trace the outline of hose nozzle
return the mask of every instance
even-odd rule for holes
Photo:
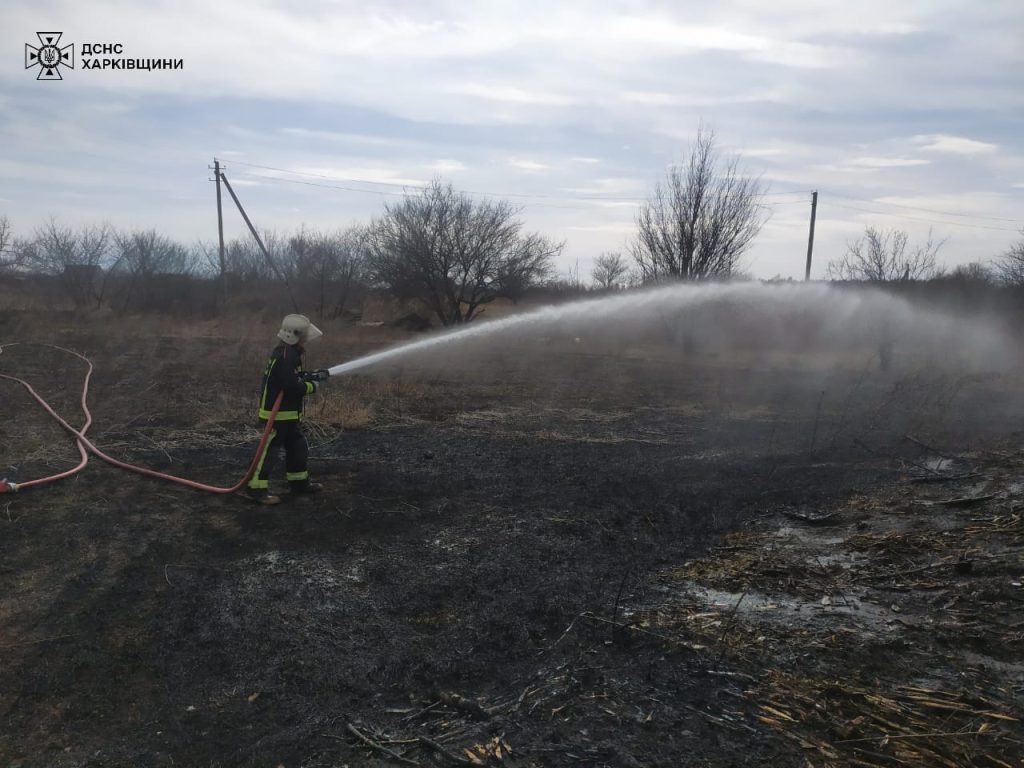
[[[3,479],[0,482],[0,494],[5,493],[14,493],[18,491],[18,485],[14,482]]]

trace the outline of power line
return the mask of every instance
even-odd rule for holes
[[[547,193],[506,193],[466,190],[455,190],[468,194],[484,196],[524,198],[578,200],[611,201],[642,201],[647,198],[618,196],[578,195],[555,195]],[[376,181],[348,178],[342,178],[321,174],[286,169],[282,168],[239,161],[231,161],[236,164],[300,176],[333,180],[349,183],[357,183],[381,186],[422,189],[420,185],[405,183]]]
[[[406,197],[423,189],[418,185],[358,179],[339,179],[329,175],[233,160],[238,165],[309,178],[315,178],[384,187],[399,187],[404,191],[377,190],[334,184],[327,184],[273,176],[260,176],[261,179],[332,189],[341,191],[388,196]],[[485,197],[506,198],[529,200],[551,200],[584,201],[589,203],[618,202],[645,203],[649,197],[585,195],[538,193],[508,193],[466,190],[455,190],[461,193]],[[1015,223],[1024,223],[1015,219],[941,210],[869,200],[831,191],[829,195],[871,205],[905,209],[948,216]],[[901,215],[880,210],[844,205],[830,201],[831,206],[922,222],[996,231],[1018,231],[1001,227],[947,221]],[[572,210],[593,210],[593,206],[563,205],[529,202],[527,207]],[[763,208],[773,208],[779,205],[796,204],[806,204],[808,199],[769,201],[758,205]],[[811,195],[810,190],[762,192],[761,197],[788,195]]]
[[[288,174],[313,178],[321,178],[329,180],[394,187],[398,187],[407,188],[411,186],[415,188],[415,184],[403,184],[396,182],[387,182],[357,179],[339,178],[335,176],[299,171],[276,167],[233,160],[229,163],[250,167],[275,171]],[[228,164],[226,162],[222,167],[226,168]],[[272,177],[260,177],[263,178],[274,178]]]
[[[466,190],[456,190],[467,194],[484,196],[536,199],[576,200],[622,202],[645,202],[648,197],[604,195],[583,195],[569,194],[497,192]],[[348,178],[340,178],[328,175],[302,171],[298,171],[277,167],[234,160],[235,164],[299,176],[325,179],[334,181],[392,187],[422,189],[419,185]],[[800,191],[780,191],[776,192],[766,192],[761,196],[789,195],[804,194]]]
[[[927,208],[860,198],[842,194],[831,190],[829,194],[838,197],[859,202],[863,202],[875,205],[880,205],[943,215],[950,216],[1016,223],[1024,223],[1024,220],[1000,217],[987,216],[979,214],[965,213],[933,209]]]
[[[394,192],[386,190],[369,190],[336,185],[318,183],[299,180],[274,177],[260,177],[270,181],[277,181],[351,192],[371,194],[382,196],[409,197],[414,193],[406,192]],[[591,208],[587,206],[558,205],[539,203],[527,203],[532,207],[538,207],[580,210],[590,210]],[[478,194],[485,195],[488,193],[470,193],[465,194]]]
[[[264,180],[282,182],[350,192],[370,194],[381,196],[409,197],[412,193],[406,192],[394,192],[386,190],[371,190],[313,182],[275,177],[260,177]],[[526,202],[527,207],[535,207],[574,210],[593,210],[592,206],[568,205],[562,205]],[[487,194],[466,192],[466,194]]]
[[[838,203],[830,202],[829,205],[840,208],[905,219],[906,220],[968,228],[1008,232],[1017,232],[1017,229],[990,226],[932,219],[909,216],[903,214],[893,213],[871,209],[845,205]]]
[[[380,196],[390,196],[405,197],[409,194],[402,192],[395,192],[384,190],[372,190],[325,184],[300,180],[275,177],[259,177],[265,181],[276,181],[339,190],[359,193],[372,194]]]
[[[289,183],[341,191],[370,194],[381,196],[389,196],[406,197],[410,196],[410,192],[394,192],[386,190],[371,190],[314,182],[276,177],[261,177],[264,181]],[[561,205],[548,203],[524,202],[525,207],[569,210],[594,211],[593,205]],[[758,207],[767,208],[773,208],[778,205],[791,204],[803,204],[807,201],[798,200],[796,201],[779,201],[771,203],[760,203]],[[594,199],[591,203],[610,202],[618,202],[613,199]],[[497,193],[483,193],[463,192],[467,194],[492,195],[497,196]],[[646,201],[646,198],[637,198],[637,203]],[[564,198],[570,200],[575,198]]]

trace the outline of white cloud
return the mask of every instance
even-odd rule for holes
[[[411,143],[398,139],[368,134],[320,130],[292,127],[280,129],[280,133],[291,138],[307,140],[315,140],[351,144],[358,144],[382,146],[393,146]]]
[[[558,106],[571,104],[571,100],[561,95],[540,90],[524,88],[512,85],[507,85],[475,83],[457,83],[450,86],[446,89],[450,93],[477,97],[487,100],[520,104]]]
[[[649,56],[653,54],[688,54],[712,51],[725,51],[797,68],[838,67],[846,57],[841,52],[824,46],[745,32],[726,26],[683,23],[667,17],[648,16],[640,17],[610,18],[597,35],[600,39],[626,45]]]
[[[778,157],[787,153],[784,149],[777,147],[765,147],[761,148],[742,149],[742,155],[749,158],[770,157]]]
[[[872,31],[877,34],[887,36],[896,36],[909,35],[921,31],[921,27],[915,24],[896,21],[898,22],[882,23]]]
[[[964,155],[987,154],[996,152],[999,148],[997,144],[988,143],[963,137],[940,134],[914,136],[912,141],[920,146],[921,151],[928,151],[941,152]]]
[[[517,169],[529,172],[540,172],[549,170],[552,166],[529,159],[509,159],[508,165]]]
[[[646,185],[643,180],[633,177],[602,177],[591,179],[590,184],[570,187],[561,187],[558,191],[568,195],[618,197],[637,197]]]
[[[636,209],[642,203],[639,200],[635,201],[589,201],[588,199],[587,203],[599,208],[603,208],[614,209],[618,208],[625,209]]]
[[[865,157],[860,157],[846,160],[844,165],[853,168],[876,169],[906,167],[928,165],[931,161],[925,159],[905,158]]]
[[[636,225],[632,222],[620,222],[618,223],[607,223],[592,225],[572,225],[565,227],[565,230],[583,232],[593,232],[619,234],[624,234],[628,235],[635,234],[636,230]]]
[[[642,91],[626,91],[621,94],[621,98],[625,101],[644,105],[667,106],[680,104],[683,101],[679,95],[667,93]]]
[[[457,160],[445,159],[439,159],[426,166],[431,171],[442,174],[460,172],[466,170],[466,166],[461,162]]]
[[[307,181],[311,183],[325,183],[336,182],[382,184],[400,186],[422,186],[426,184],[426,180],[400,176],[398,171],[386,168],[370,167],[297,167],[281,171],[265,168],[253,168],[247,171],[252,176],[281,179]]]

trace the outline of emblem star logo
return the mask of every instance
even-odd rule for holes
[[[26,69],[38,66],[40,70],[36,80],[62,80],[59,68],[63,66],[74,69],[74,45],[70,44],[63,47],[58,46],[63,32],[37,32],[40,44],[39,48],[30,44],[25,44],[25,65]]]

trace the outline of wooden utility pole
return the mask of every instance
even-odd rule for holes
[[[808,244],[807,253],[805,275],[805,281],[809,281],[811,271],[814,236],[818,192],[816,190],[812,192],[812,202]]]
[[[218,220],[219,250],[219,264],[221,281],[224,279],[226,269],[225,264],[223,221],[221,187],[221,174],[219,162],[215,157],[214,164],[216,187],[217,210]]]
[[[219,285],[218,294],[221,299],[226,298],[225,271],[226,273],[225,260],[222,205],[221,186],[221,173],[218,159],[214,158],[214,166],[216,186],[217,213],[218,219],[219,251]]]
[[[298,312],[298,306],[293,295],[288,277],[278,266],[274,261],[248,216],[240,201],[226,177],[221,171],[220,176],[249,229],[253,237],[259,246],[267,262],[271,268],[283,281],[295,312]]]

